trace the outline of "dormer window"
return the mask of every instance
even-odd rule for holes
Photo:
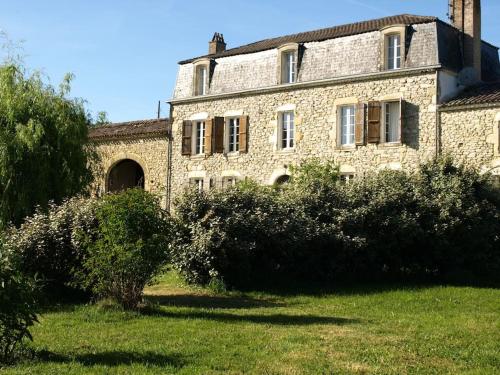
[[[398,34],[387,35],[386,45],[387,51],[386,55],[387,59],[387,69],[392,70],[401,68],[401,36]]]
[[[210,78],[210,64],[211,64],[209,59],[203,59],[194,63],[193,84],[193,96],[207,95],[209,86]]]
[[[381,58],[380,65],[382,70],[395,70],[404,68],[406,52],[405,48],[406,32],[406,25],[393,25],[385,28],[381,30]]]
[[[297,56],[295,51],[287,51],[283,52],[282,59],[282,68],[283,70],[282,75],[282,83],[295,83],[296,79]]]
[[[297,82],[298,72],[300,63],[299,60],[299,44],[295,43],[289,43],[278,48],[278,84],[289,84]]]

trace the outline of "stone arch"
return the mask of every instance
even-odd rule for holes
[[[280,178],[282,179],[286,178],[283,176],[287,176],[289,181],[291,174],[287,168],[285,168],[275,169],[267,183],[270,185],[273,185],[277,183]]]
[[[143,179],[143,186],[144,190],[149,191],[150,189],[150,185],[149,181],[150,177],[149,171],[146,166],[146,163],[138,155],[130,153],[120,153],[110,158],[106,167],[106,171],[104,183],[105,191],[109,192],[111,187],[109,185],[110,179],[110,175],[114,168],[124,161],[131,161],[135,163],[142,169]]]

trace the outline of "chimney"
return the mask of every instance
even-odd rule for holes
[[[464,67],[474,76],[474,80],[481,80],[481,4],[480,0],[450,0],[450,17],[453,25],[461,31],[461,44]]]
[[[211,41],[209,43],[209,55],[217,54],[226,50],[226,44],[224,40],[223,34],[222,34],[216,32],[213,37]]]

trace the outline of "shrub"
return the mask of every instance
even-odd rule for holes
[[[31,217],[25,219],[24,223],[18,228],[10,228],[6,240],[9,247],[20,255],[20,266],[25,273],[32,276],[36,274],[44,280],[45,288],[53,292],[69,286],[81,288],[76,281],[74,275],[82,271],[82,261],[85,250],[80,240],[82,234],[87,233],[97,226],[95,211],[99,202],[95,199],[89,199],[77,197],[67,200],[60,205],[50,204],[47,211],[39,211]]]
[[[93,230],[86,234],[87,253],[84,258],[83,263],[84,271],[81,276],[84,285],[92,290],[97,297],[114,299],[126,308],[135,309],[141,301],[144,287],[160,272],[167,260],[167,246],[174,230],[173,222],[160,207],[156,197],[140,189],[131,189],[119,194],[106,196],[96,210],[97,227]]]
[[[35,279],[26,276],[20,272],[19,267],[13,254],[5,245],[0,242],[0,362],[12,362],[15,351],[25,338],[33,340],[29,330],[32,325],[37,322],[37,314],[38,310],[36,300],[38,288],[38,284]]]
[[[261,187],[248,182],[225,191],[198,192],[193,190],[187,192],[176,201],[176,214],[182,226],[182,235],[172,248],[172,260],[174,267],[178,269],[190,283],[209,284],[213,279],[217,279],[229,287],[253,284],[268,279],[274,273],[283,271],[292,244],[298,241],[294,216],[289,214],[289,207],[279,200],[279,192],[268,187]]]

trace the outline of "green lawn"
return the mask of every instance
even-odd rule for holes
[[[157,285],[148,289],[148,300],[154,305],[147,314],[129,313],[88,305],[63,306],[44,313],[40,324],[33,329],[36,359],[0,371],[7,374],[245,374],[340,374],[344,373],[389,374],[441,373],[500,374],[500,290],[463,287],[354,287],[310,292],[258,293],[215,295],[203,290],[185,287],[174,274],[169,274]]]

